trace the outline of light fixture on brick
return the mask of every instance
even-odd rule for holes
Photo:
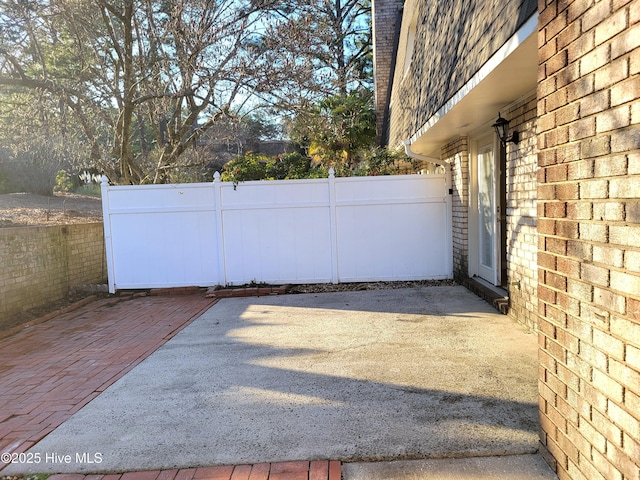
[[[519,141],[519,134],[516,129],[509,138],[508,136],[509,130],[509,121],[501,117],[499,112],[498,118],[494,124],[492,125],[496,132],[503,146],[510,142],[517,144]]]

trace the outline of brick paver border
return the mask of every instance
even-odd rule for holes
[[[0,452],[24,452],[61,424],[143,360],[216,302],[200,293],[175,296],[135,296],[98,300],[25,327],[16,333],[0,340]]]
[[[182,469],[130,472],[119,474],[97,475],[69,474],[59,474],[50,476],[48,480],[341,480],[341,462],[337,461],[319,460],[317,461],[298,461],[271,463],[265,463],[250,465],[222,466]]]

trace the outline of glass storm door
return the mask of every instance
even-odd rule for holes
[[[479,264],[478,273],[480,277],[495,285],[498,281],[497,270],[497,229],[496,180],[495,176],[496,172],[493,142],[479,145],[477,154],[478,194],[478,228]]]

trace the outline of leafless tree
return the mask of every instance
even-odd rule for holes
[[[371,41],[371,6],[369,0],[291,0],[289,8],[275,12],[267,25],[267,33],[260,37],[256,48],[261,51],[265,67],[265,75],[258,77],[277,76],[276,88],[263,88],[258,84],[255,89],[265,93],[264,98],[268,99],[281,109],[291,111],[307,111],[320,101],[336,95],[346,96],[352,91],[371,87],[373,82]]]
[[[255,77],[266,73],[256,68],[255,49],[256,39],[264,28],[263,14],[276,5],[267,0],[41,0],[37,1],[3,0],[0,4],[0,85],[2,95],[27,90],[59,100],[61,107],[60,116],[72,115],[84,140],[90,144],[92,161],[100,166],[118,183],[160,183],[166,180],[168,171],[179,165],[184,152],[205,132],[220,119],[238,114],[251,107],[251,94],[258,83],[265,89],[267,80]]]

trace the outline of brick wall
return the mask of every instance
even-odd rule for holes
[[[450,162],[452,185],[452,224],[453,268],[454,278],[460,281],[468,276],[468,251],[469,247],[468,236],[469,166],[468,141],[466,137],[460,137],[441,148],[441,158]]]
[[[507,272],[509,296],[509,315],[533,331],[537,329],[537,295],[538,279],[537,256],[538,245],[537,236],[537,154],[536,115],[537,99],[534,93],[510,106],[503,114],[510,122],[510,128],[519,131],[520,139],[519,144],[508,143],[507,148],[506,168],[507,222]]]
[[[563,1],[539,0],[539,83],[538,87],[539,205],[539,306],[541,450],[563,479],[640,479],[640,127],[640,0],[585,0]]]
[[[390,82],[390,77],[395,60],[394,56],[397,33],[397,25],[399,18],[399,13],[402,9],[402,0],[373,0],[372,5],[373,51],[375,83],[376,123],[376,130],[379,141],[387,133],[383,131],[383,122],[388,99],[388,90]]]
[[[391,109],[389,145],[395,147],[411,136],[472,77],[503,44],[536,12],[536,0],[518,0],[507,2],[499,0],[446,0],[430,3],[423,0],[405,0],[398,55],[398,63],[395,73]],[[403,64],[409,27],[415,16],[417,28],[411,64],[405,78]]]
[[[67,295],[71,286],[86,284],[106,283],[106,266],[104,240],[102,223],[56,226],[0,228],[0,306],[0,325],[11,320],[12,315],[26,309],[37,307],[61,299]]]
[[[509,144],[507,148],[506,172],[507,192],[507,269],[509,297],[508,315],[534,332],[537,328],[538,246],[536,222],[537,208],[537,174],[536,95],[532,94],[514,104],[502,113],[510,120],[510,129],[519,131],[520,139],[519,145]],[[453,254],[454,278],[463,284],[467,284],[468,272],[469,240],[468,222],[469,218],[469,149],[467,137],[459,137],[441,148],[441,157],[449,161],[451,166],[453,191],[452,204]]]

